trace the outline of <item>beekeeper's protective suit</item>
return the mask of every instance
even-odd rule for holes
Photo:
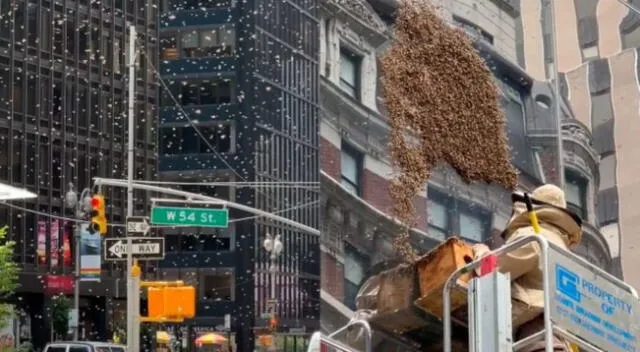
[[[544,303],[542,284],[542,273],[538,265],[540,251],[538,243],[530,243],[501,257],[499,262],[501,271],[510,273],[512,282],[511,288],[512,294],[512,299],[524,303],[525,309],[521,311],[514,311],[513,325],[516,341],[542,330],[544,326],[542,314]],[[580,218],[566,210],[566,202],[564,192],[559,188],[553,185],[543,185],[532,192],[531,196],[540,226],[540,236],[564,249],[570,250],[575,248],[581,240],[582,232]],[[513,213],[502,235],[507,244],[527,236],[536,234],[528,216],[525,203],[516,200],[513,207]],[[570,344],[556,337],[554,347],[555,351],[571,351]],[[521,351],[526,352],[544,351],[544,342],[540,341],[531,344]],[[476,259],[490,251],[486,245],[474,245]]]

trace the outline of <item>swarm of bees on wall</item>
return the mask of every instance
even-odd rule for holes
[[[516,186],[518,173],[511,163],[505,128],[505,120],[498,98],[498,91],[491,72],[483,60],[476,52],[469,37],[462,31],[452,27],[439,17],[434,6],[423,0],[403,0],[400,5],[394,27],[394,42],[381,59],[382,82],[391,128],[389,149],[396,174],[389,192],[393,202],[392,214],[404,224],[404,228],[395,241],[396,248],[403,257],[412,260],[418,258],[409,241],[409,229],[417,224],[413,200],[425,186],[432,169],[441,164],[447,164],[454,168],[465,182],[479,182],[496,183],[512,190]]]

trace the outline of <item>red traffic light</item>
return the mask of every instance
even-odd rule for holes
[[[91,206],[94,208],[100,207],[101,203],[101,199],[99,197],[95,196],[96,197],[92,197],[91,202]]]

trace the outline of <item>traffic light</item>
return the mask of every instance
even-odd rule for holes
[[[194,286],[182,286],[170,287],[149,287],[148,292],[148,317],[153,318],[193,318],[195,315],[195,304],[196,298]]]
[[[269,320],[269,328],[274,330],[278,328],[277,327],[278,322],[277,318],[272,316]]]
[[[103,235],[107,234],[107,221],[105,213],[105,201],[104,196],[100,194],[95,194],[91,199],[91,222],[88,229],[90,233],[99,233]]]

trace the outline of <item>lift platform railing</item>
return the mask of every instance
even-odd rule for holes
[[[342,352],[360,352],[336,340],[335,337],[347,331],[351,328],[359,325],[364,333],[364,340],[365,348],[364,352],[372,352],[372,330],[368,322],[363,319],[352,319],[349,323],[327,336],[322,335],[319,331],[312,336],[308,352],[335,352],[333,351]],[[312,346],[317,343],[318,347]]]
[[[636,313],[640,308],[637,291],[629,285],[582,258],[551,243],[542,237],[535,235],[515,241],[487,254],[498,257],[533,242],[537,243],[540,251],[539,262],[542,273],[544,305],[543,312],[544,330],[512,344],[513,350],[517,350],[537,340],[544,339],[546,352],[553,352],[553,334],[563,337],[588,351],[600,352],[629,351],[640,351],[637,347],[640,336],[640,319]],[[475,270],[482,264],[484,256],[455,271],[447,280],[443,289],[443,312],[444,352],[451,352],[452,342],[451,291],[462,274]]]

